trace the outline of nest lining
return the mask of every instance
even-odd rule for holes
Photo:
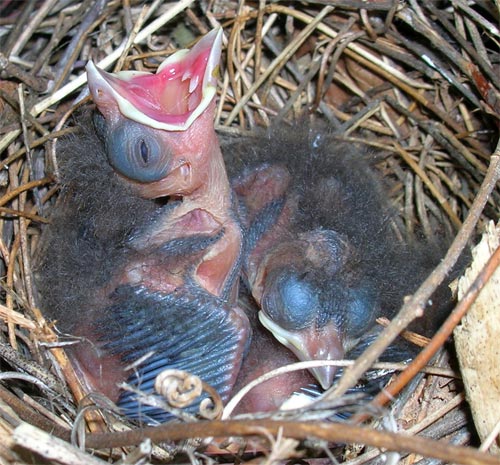
[[[68,439],[67,431],[77,420],[75,404],[81,394],[62,350],[51,348],[58,338],[38,308],[31,272],[32,257],[37,253],[39,234],[57,197],[57,160],[54,148],[56,138],[71,130],[65,128],[84,80],[83,66],[88,59],[109,60],[112,69],[152,70],[173,50],[190,46],[196,38],[218,24],[224,26],[225,36],[216,125],[219,130],[238,134],[280,119],[292,120],[312,114],[322,114],[343,140],[367,143],[387,154],[379,169],[394,182],[391,193],[406,231],[421,230],[431,238],[437,225],[453,236],[461,229],[464,243],[475,236],[488,219],[498,219],[499,192],[494,190],[483,208],[481,198],[496,185],[493,151],[497,142],[500,108],[498,2],[376,2],[338,1],[333,6],[320,2],[241,3],[180,1],[174,4],[89,1],[46,2],[38,9],[31,3],[5,2],[0,22],[1,64],[0,98],[1,126],[1,269],[4,280],[1,308],[3,327],[1,349],[4,378],[0,391],[2,416],[0,422],[6,444],[21,444],[22,433],[12,433],[21,420],[54,433],[47,441],[55,447],[58,435]],[[398,400],[402,406],[397,421],[416,432],[427,412],[444,417],[432,433],[433,438],[445,437],[459,444],[474,444],[473,426],[464,413],[461,383],[433,375],[424,378]],[[324,441],[305,448],[294,440],[321,436],[320,432],[306,429],[307,423],[299,421],[285,428],[281,441],[264,439],[262,449],[271,451],[268,460],[287,459],[319,449],[324,453]],[[334,424],[326,438],[384,447],[384,438],[376,439],[376,429],[368,431],[372,436],[362,439],[356,429],[348,437],[336,436]],[[251,420],[244,424],[211,425],[208,435],[235,436],[253,431]],[[156,440],[200,438],[202,433],[189,426],[168,428]],[[142,451],[156,461],[166,461],[180,449],[175,445]],[[32,463],[13,447],[0,448],[0,456],[5,463]],[[451,461],[469,461],[467,453],[444,449],[437,452]],[[108,430],[109,426],[93,411],[86,416],[97,431]],[[376,454],[367,448],[361,452],[348,448],[346,462]],[[268,420],[259,420],[270,435],[278,434],[277,425]],[[43,450],[43,437],[28,441],[37,454]],[[64,458],[56,463],[69,463],[72,447],[63,441]],[[193,444],[183,449],[193,461],[200,460]],[[426,454],[425,440],[415,439],[418,452]],[[116,452],[100,452],[104,458],[117,462]],[[142,453],[133,447],[126,450],[130,460]],[[398,436],[400,451],[413,450]],[[82,455],[80,463],[93,463],[90,454]],[[464,221],[477,214],[477,224]]]

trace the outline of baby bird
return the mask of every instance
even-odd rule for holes
[[[386,188],[373,166],[377,156],[351,144],[339,143],[322,123],[279,126],[244,137],[225,137],[222,146],[233,187],[240,201],[240,214],[247,238],[242,273],[244,281],[260,309],[259,318],[262,325],[300,360],[337,360],[366,342],[367,335],[376,327],[375,319],[381,316],[392,317],[402,304],[404,296],[413,293],[438,260],[433,246],[400,240],[393,227],[393,213]],[[324,390],[330,387],[338,370],[334,367],[311,368],[312,373]],[[394,360],[400,351],[402,361],[409,357],[407,346],[392,347],[390,359]]]
[[[162,409],[140,404],[133,393],[117,388],[122,381],[151,395],[157,374],[166,369],[181,369],[197,375],[216,389],[223,399],[227,398],[235,381],[250,334],[248,320],[236,303],[242,246],[241,228],[234,213],[233,199],[213,123],[215,105],[214,99],[222,33],[220,29],[208,34],[189,51],[180,51],[166,59],[155,74],[134,72],[107,73],[89,63],[87,70],[90,90],[99,112],[82,122],[82,132],[64,143],[60,151],[62,194],[50,226],[43,234],[44,252],[38,268],[38,284],[43,310],[57,321],[57,328],[80,339],[69,351],[77,371],[90,390],[100,391],[115,401],[126,415],[149,423],[170,418]]]

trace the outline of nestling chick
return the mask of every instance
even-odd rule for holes
[[[276,127],[247,137],[225,138],[222,146],[233,187],[238,195],[247,241],[242,274],[247,285],[260,308],[259,317],[262,324],[301,360],[327,359],[334,360],[343,358],[374,327],[376,318],[382,316],[391,317],[402,305],[404,296],[413,293],[440,258],[433,245],[401,241],[393,228],[394,214],[383,182],[374,168],[375,155],[353,145],[338,142],[321,123]],[[331,385],[336,372],[335,367],[313,368],[313,374],[324,389]]]
[[[214,30],[197,43],[191,51],[180,51],[165,60],[156,74],[125,72],[111,75],[88,64],[89,88],[100,112],[90,121],[83,121],[81,134],[66,142],[59,152],[62,188],[61,200],[43,237],[45,251],[38,269],[38,283],[43,310],[57,321],[58,328],[82,339],[68,351],[82,379],[91,390],[101,391],[117,402],[127,416],[149,422],[166,420],[170,416],[160,409],[139,404],[133,394],[119,390],[118,384],[126,380],[133,387],[152,393],[156,374],[171,367],[192,372],[217,389],[222,398],[226,399],[236,378],[249,335],[248,320],[236,303],[242,241],[241,230],[233,210],[233,199],[213,125],[215,76],[219,61],[222,31]],[[142,359],[132,370],[125,371],[125,367]]]

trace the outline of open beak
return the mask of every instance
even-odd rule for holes
[[[222,43],[222,28],[216,28],[206,35],[190,50],[183,49],[166,58],[155,73],[132,71],[123,71],[112,74],[98,68],[91,60],[87,65],[88,84],[94,101],[107,119],[114,121],[121,115],[153,128],[171,131],[183,131],[190,127],[194,120],[203,113],[215,95]]]

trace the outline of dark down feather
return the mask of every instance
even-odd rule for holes
[[[47,314],[58,321],[58,327],[65,331],[71,331],[81,323],[82,315],[88,315],[88,307],[94,303],[94,291],[106,285],[114,271],[126,261],[129,254],[126,244],[129,237],[144,228],[160,209],[154,201],[139,198],[123,180],[119,178],[108,163],[103,143],[96,134],[91,115],[87,113],[80,116],[80,133],[68,137],[58,142],[57,152],[60,172],[61,194],[50,218],[51,224],[44,230],[41,243],[43,248],[39,254],[36,272],[38,276],[37,283],[42,305]]]
[[[389,183],[384,181],[374,166],[382,160],[381,155],[350,143],[341,142],[320,123],[305,124],[291,126],[281,125],[266,131],[262,130],[251,136],[235,137],[223,136],[221,142],[228,172],[234,186],[259,167],[267,165],[282,165],[291,174],[291,184],[286,196],[294,194],[300,199],[290,221],[291,236],[314,230],[332,230],[346,237],[356,252],[346,270],[351,269],[364,278],[371,278],[374,287],[381,293],[385,313],[390,316],[400,308],[404,296],[412,293],[438,263],[444,253],[446,240],[437,233],[435,241],[430,243],[417,235],[411,237],[404,231],[396,232],[396,214],[388,193]],[[266,215],[278,215],[283,199],[277,198]],[[263,228],[267,230],[268,225],[249,225],[250,243],[259,241],[252,239],[253,230]],[[263,222],[273,224],[268,217]]]

